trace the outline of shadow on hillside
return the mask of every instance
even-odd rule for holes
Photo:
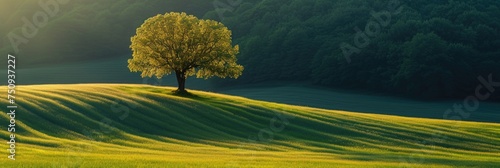
[[[187,91],[183,92],[179,92],[175,90],[173,92],[172,90],[172,95],[180,97],[187,98],[194,100],[201,101],[208,101],[212,99],[209,98],[200,96],[192,92]]]

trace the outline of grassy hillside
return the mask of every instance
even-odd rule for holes
[[[39,85],[19,87],[17,97],[19,107],[17,117],[17,161],[0,160],[2,166],[15,167],[35,165],[39,167],[75,167],[81,166],[116,167],[209,167],[286,167],[368,167],[468,167],[472,166],[485,167],[500,166],[500,124],[434,120],[328,110],[278,104],[212,93],[193,91],[194,96],[182,97],[172,95],[173,88],[157,87],[142,85],[108,84],[87,84],[85,85]],[[9,119],[2,108],[0,123],[0,134],[3,139],[7,140],[6,124]]]
[[[161,79],[157,79],[156,77],[150,78],[141,78],[139,73],[131,73],[127,66],[128,65],[127,60],[131,58],[130,54],[124,56],[74,63],[61,64],[52,66],[33,68],[28,68],[20,67],[16,71],[20,75],[16,77],[18,83],[22,83],[24,85],[45,84],[49,84],[53,83],[62,84],[89,83],[126,83],[141,84],[164,85],[176,85],[177,83],[174,75],[165,76]],[[214,87],[209,80],[200,79],[191,76],[186,83],[186,87],[201,90],[209,90]],[[7,81],[0,81],[0,85],[7,85]],[[7,73],[7,69],[2,69],[0,73]]]
[[[375,93],[335,89],[329,89],[302,83],[295,83],[276,82],[269,84],[244,85],[237,87],[229,87],[217,91],[220,93],[241,96],[248,98],[259,100],[319,108],[349,111],[357,111],[365,113],[371,113],[392,115],[412,117],[425,118],[443,119],[443,115],[446,110],[453,108],[453,105],[459,103],[460,105],[465,97],[461,99],[451,100],[422,101],[391,96],[390,95],[382,96]],[[489,122],[500,123],[500,114],[497,109],[500,109],[500,102],[487,102],[481,101],[478,109],[474,111],[466,118],[462,118],[462,120],[471,121]]]

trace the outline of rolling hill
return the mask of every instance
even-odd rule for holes
[[[357,91],[325,88],[312,85],[305,83],[296,83],[275,82],[267,84],[244,85],[237,87],[229,87],[217,90],[218,93],[241,96],[252,99],[266,101],[289,104],[327,109],[347,111],[356,111],[366,113],[370,113],[422,118],[443,119],[445,110],[452,109],[455,104],[463,104],[465,97],[458,99],[442,100],[426,101],[393,96],[395,95],[381,95],[377,92]],[[469,121],[476,121],[483,122],[500,123],[500,102],[490,101],[486,100],[479,103],[478,109],[470,113],[467,118],[464,117],[460,120]]]
[[[16,151],[16,161],[0,160],[0,165],[8,167],[192,167],[306,167],[493,167],[500,165],[500,124],[400,117],[387,115],[328,110],[258,101],[245,98],[191,90],[192,95],[182,97],[174,95],[170,92],[176,88],[126,84],[72,84],[70,85],[39,85],[19,86],[17,96],[18,109],[16,127],[17,146]],[[5,124],[0,124],[0,135],[6,141],[9,135]],[[5,107],[2,107],[0,123],[9,123]]]

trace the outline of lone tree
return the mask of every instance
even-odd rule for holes
[[[242,73],[244,67],[236,63],[236,55],[239,51],[239,46],[232,46],[231,31],[221,23],[216,21],[199,19],[195,16],[184,13],[177,13],[173,12],[152,17],[146,20],[136,31],[136,35],[131,38],[132,43],[130,46],[133,52],[132,59],[128,59],[128,67],[131,72],[142,72],[141,77],[150,77],[155,76],[160,79],[165,75],[175,72],[178,84],[178,88],[175,92],[186,92],[185,87],[186,77],[196,75],[197,78],[203,78],[207,79],[214,76],[225,78],[225,77],[238,78]]]

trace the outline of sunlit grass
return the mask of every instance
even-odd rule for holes
[[[18,113],[16,161],[0,160],[2,166],[11,167],[104,167],[315,167],[492,167],[500,166],[500,124],[399,117],[395,116],[328,110],[251,100],[245,98],[191,90],[192,96],[183,97],[175,95],[172,91],[176,88],[139,85],[117,84],[82,84],[80,85],[46,85],[22,86],[18,88],[17,101],[19,106]],[[0,124],[0,135],[5,141],[8,137],[6,125]],[[271,130],[272,138],[267,135],[259,140],[261,130]],[[8,123],[8,118],[3,109],[0,123]],[[283,116],[288,121],[282,122]]]

